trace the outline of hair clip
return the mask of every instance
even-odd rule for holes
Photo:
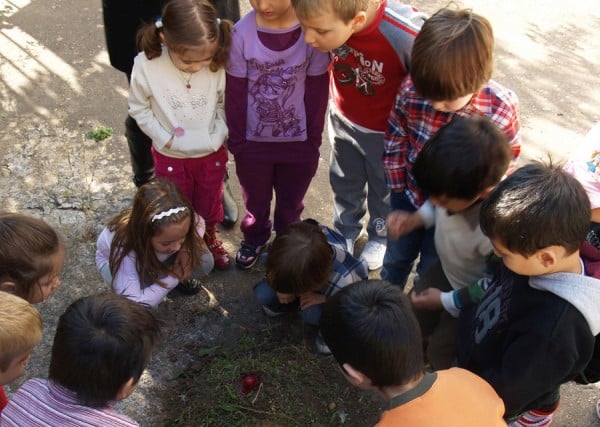
[[[160,30],[161,28],[162,30],[163,26],[162,17],[158,17],[155,22],[155,27]]]
[[[217,17],[216,21],[218,26],[220,26],[221,22],[221,19]]]
[[[184,205],[180,207],[172,208],[166,211],[164,211],[154,215],[151,220],[151,222],[154,222],[161,219],[165,217],[168,217],[172,215],[186,210],[187,209]]]

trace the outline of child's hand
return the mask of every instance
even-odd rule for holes
[[[191,264],[188,250],[182,249],[177,254],[174,265],[173,267],[176,275],[182,280],[186,280],[191,278],[193,270],[192,271]]]
[[[407,234],[416,229],[423,226],[424,224],[422,217],[415,212],[410,212],[399,210],[393,210],[388,216],[386,222],[388,236],[393,240],[397,239],[401,236]]]
[[[308,292],[300,295],[300,308],[305,309],[311,306],[325,303],[326,299],[326,296],[322,294],[313,292]]]
[[[411,292],[411,300],[414,308],[424,310],[429,310],[436,311],[443,310],[443,306],[441,302],[441,291],[436,288],[428,288],[419,293]]]
[[[297,297],[293,294],[289,294],[281,293],[277,292],[276,294],[278,299],[281,304],[289,304],[294,302],[296,298]]]

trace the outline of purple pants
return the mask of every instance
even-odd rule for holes
[[[223,183],[228,155],[224,145],[218,151],[201,158],[193,158],[181,159],[168,157],[152,149],[155,166],[155,173],[157,177],[167,179],[175,183],[182,193],[190,202],[198,214],[203,217],[208,227],[212,227],[223,220],[223,208],[222,203]]]
[[[243,193],[246,211],[240,227],[246,243],[257,246],[265,244],[271,236],[271,228],[278,232],[288,225],[299,221],[304,207],[303,200],[309,185],[317,170],[319,154],[318,149],[308,143],[294,142],[267,143],[248,142],[249,147],[245,147],[235,154],[236,171]],[[274,222],[270,222],[271,200],[275,192]]]

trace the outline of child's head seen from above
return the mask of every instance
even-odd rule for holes
[[[39,313],[31,304],[24,299],[6,292],[0,291],[0,386],[8,384],[22,375],[34,347],[38,344],[42,337],[42,321]]]
[[[59,318],[53,344],[49,370],[49,379],[74,392],[81,404],[93,407],[104,407],[111,401],[124,399],[133,391],[149,361],[152,349],[161,334],[161,323],[151,309],[110,292],[84,297],[73,302]]]
[[[306,43],[321,51],[325,52],[339,48],[356,32],[360,31],[366,22],[368,8],[377,8],[380,2],[371,0],[292,0],[293,7],[302,25]]]
[[[426,20],[416,38],[412,49],[410,74],[417,94],[423,98],[431,101],[434,108],[440,111],[451,112],[464,107],[472,97],[492,77],[494,39],[492,27],[487,19],[467,9],[458,9],[442,8]]]
[[[271,287],[280,293],[299,295],[306,292],[317,291],[326,285],[331,275],[334,256],[332,250],[319,226],[308,222],[301,222],[290,225],[278,234],[271,245],[266,263],[266,278]]]
[[[454,213],[462,211],[485,197],[501,179],[506,172],[511,159],[511,151],[507,139],[494,123],[482,116],[474,116],[469,118],[457,117],[438,131],[424,146],[418,155],[413,168],[413,174],[420,188],[427,193],[432,203],[443,207]]]
[[[502,258],[505,265],[517,274],[536,275],[552,272],[561,260],[575,255],[588,233],[591,211],[589,199],[581,184],[559,166],[537,162],[533,162],[518,169],[501,182],[496,187],[482,203],[480,215],[480,223],[483,233],[489,237],[498,256]]]
[[[65,249],[60,237],[54,229],[42,220],[17,213],[0,213],[0,290],[15,294],[34,304],[45,301],[53,294],[60,284],[59,275],[64,263]]]
[[[349,381],[360,388],[371,389],[382,389],[404,385],[418,379],[423,373],[423,355],[420,328],[410,303],[400,287],[378,280],[366,280],[349,285],[328,299],[324,307],[320,323],[321,332],[334,357]]]
[[[207,65],[211,71],[216,71],[226,65],[231,41],[232,22],[218,18],[215,8],[208,0],[175,0],[167,2],[163,8],[162,17],[154,24],[149,24],[141,28],[138,34],[138,47],[146,53],[149,60],[160,56],[162,51],[161,44],[166,44],[173,64],[181,71],[187,73],[195,73]]]

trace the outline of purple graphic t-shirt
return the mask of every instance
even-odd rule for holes
[[[259,38],[258,31],[275,34],[287,33],[299,28],[299,24],[291,28],[276,30],[256,27],[256,12],[252,11],[236,24],[227,72],[232,76],[248,79],[248,87],[246,139],[256,141],[302,141],[307,139],[307,129],[304,100],[306,76],[317,76],[326,72],[329,62],[329,55],[319,52],[305,43],[301,36],[290,48],[280,51],[273,51],[266,47]]]

